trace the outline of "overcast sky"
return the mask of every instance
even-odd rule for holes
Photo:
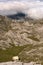
[[[18,12],[22,12],[26,14],[27,14],[28,18],[30,15],[30,17],[35,18],[43,18],[43,0],[0,0],[0,15],[7,15],[16,14]]]

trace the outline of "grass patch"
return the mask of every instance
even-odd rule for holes
[[[2,62],[11,61],[13,56],[15,56],[19,54],[22,50],[28,46],[29,45],[26,45],[22,46],[14,46],[11,48],[4,50],[0,49],[0,62]]]

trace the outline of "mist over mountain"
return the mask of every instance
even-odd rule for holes
[[[0,15],[13,15],[19,13],[17,12],[21,12],[27,15],[28,19],[30,17],[34,19],[39,19],[43,18],[43,1],[41,0],[8,0],[10,1],[6,0],[1,0],[3,1],[0,0]]]

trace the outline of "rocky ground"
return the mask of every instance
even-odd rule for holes
[[[37,64],[34,62],[27,63],[19,62],[13,61],[15,62],[9,61],[11,62],[0,63],[0,65],[40,65],[42,64]]]
[[[29,45],[25,47],[27,48],[24,48],[19,54],[19,58],[20,56],[21,61],[25,62],[29,62],[34,61],[40,63],[42,64],[40,65],[43,65],[43,20],[12,20],[8,18],[5,16],[0,16],[0,49],[6,50],[8,48],[12,47],[13,45],[18,46],[20,46]]]
[[[18,20],[11,20],[6,17],[2,17],[4,18],[0,17],[1,18],[0,21],[0,48],[5,48],[6,46],[6,48],[10,46],[12,44],[21,46],[22,45],[33,44],[34,45],[38,44],[43,43],[43,20],[40,21],[36,20],[25,20],[27,21],[23,20],[19,21],[21,20],[16,21]]]

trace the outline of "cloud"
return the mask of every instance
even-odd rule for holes
[[[5,0],[4,1],[2,0],[2,2],[0,2],[0,15],[11,15],[11,14],[16,14],[17,12],[22,12],[25,13],[28,17],[35,18],[35,19],[38,19],[38,18],[43,18],[43,1],[39,1],[39,0],[16,0],[16,1],[15,0],[12,0],[12,1],[11,0],[8,1],[8,0]],[[0,0],[1,1],[1,0]]]

